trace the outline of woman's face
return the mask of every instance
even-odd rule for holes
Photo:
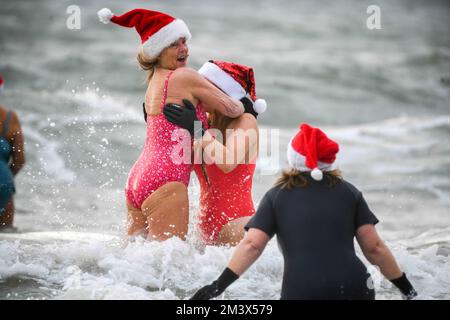
[[[188,48],[187,43],[185,38],[180,38],[162,51],[160,58],[160,65],[162,68],[174,70],[181,67],[185,67],[187,65],[188,53],[189,49]]]

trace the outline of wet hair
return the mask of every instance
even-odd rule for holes
[[[300,171],[293,168],[289,170],[284,170],[281,175],[275,183],[275,186],[278,187],[285,188],[289,190],[296,188],[307,187],[308,185],[308,181],[307,177],[310,177],[310,171]],[[341,171],[336,169],[331,171],[323,171],[323,179],[326,179],[329,187],[334,187],[339,181],[343,179]]]
[[[159,56],[155,58],[150,58],[145,55],[142,49],[138,54],[137,56],[137,60],[140,66],[144,71],[148,71],[147,76],[147,82],[149,82],[154,74],[155,70],[159,63]],[[144,101],[143,106],[144,120],[147,121],[147,113],[145,109],[145,103]]]
[[[137,58],[138,62],[140,66],[144,71],[148,71],[147,76],[148,83],[151,79],[155,71],[156,66],[158,66],[159,62],[159,57],[154,58],[150,58],[144,54],[142,50],[138,53]]]
[[[234,119],[224,115],[219,112],[215,110],[213,110],[213,111],[209,113],[208,122],[210,126],[211,127],[219,130],[222,133],[223,141],[224,146],[226,143],[226,130],[228,126]]]

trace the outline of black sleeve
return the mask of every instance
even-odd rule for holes
[[[355,230],[359,228],[361,226],[365,224],[371,224],[376,225],[379,221],[377,218],[369,208],[361,192],[359,192],[357,200],[356,208],[355,223]]]
[[[261,201],[255,214],[249,221],[244,228],[248,231],[248,229],[252,228],[256,228],[261,230],[267,234],[271,239],[276,232],[275,214],[272,202],[270,197],[268,193],[266,193]]]

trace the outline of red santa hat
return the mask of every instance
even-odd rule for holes
[[[253,68],[234,63],[216,60],[209,60],[197,71],[231,97],[239,100],[246,96],[248,92],[254,103],[253,108],[259,114],[265,112],[267,105],[265,99],[257,99],[255,86],[254,73]]]
[[[322,171],[329,171],[335,169],[332,167],[339,149],[339,145],[334,141],[328,138],[325,133],[318,128],[311,127],[309,124],[304,123],[300,125],[300,130],[291,140],[288,145],[287,158],[290,166],[300,171],[311,171],[312,178],[318,181],[322,180],[323,176]]]
[[[141,37],[142,47],[145,55],[152,58],[158,57],[162,51],[180,38],[190,39],[191,35],[188,28],[185,23],[181,20],[160,12],[143,9],[134,9],[120,16],[116,16],[108,8],[104,8],[97,12],[100,21],[106,24],[111,21],[121,26],[127,27],[129,28],[134,27]]]

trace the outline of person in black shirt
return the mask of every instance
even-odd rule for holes
[[[367,261],[379,267],[382,274],[400,289],[406,299],[413,299],[417,294],[407,277],[400,269],[391,252],[378,235],[374,226],[379,221],[369,208],[361,192],[351,184],[343,179],[339,170],[335,169],[333,164],[339,149],[338,144],[327,137],[320,129],[302,123],[299,133],[293,137],[288,146],[288,160],[292,170],[284,172],[274,187],[265,194],[255,214],[245,227],[248,232],[236,249],[228,266],[216,281],[200,289],[191,299],[195,300],[210,299],[218,296],[233,282],[249,268],[254,261],[260,256],[269,240],[276,234],[278,242],[284,258],[284,270],[281,294],[281,299],[334,300],[372,300],[376,298],[370,276],[365,266],[355,253],[354,242],[355,236]]]

